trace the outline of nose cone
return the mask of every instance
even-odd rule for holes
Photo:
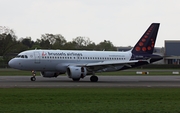
[[[14,59],[11,59],[8,63],[8,64],[11,68],[15,68],[16,66],[15,67],[16,64]]]

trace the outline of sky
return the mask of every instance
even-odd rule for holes
[[[66,41],[72,41],[72,39],[81,36],[91,38],[89,39],[97,44],[102,41],[107,40],[111,41],[115,46],[134,46],[139,39],[149,26],[152,23],[160,23],[160,26],[156,43],[155,47],[164,47],[164,40],[180,40],[179,34],[180,26],[180,0],[0,0],[0,26],[5,26],[9,28],[14,30],[16,35],[18,39],[27,37],[31,37],[35,42],[37,38],[40,39],[42,34],[48,33],[55,34],[60,34],[65,37]]]

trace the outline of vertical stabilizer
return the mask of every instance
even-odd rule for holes
[[[138,42],[136,44],[132,50],[132,53],[135,54],[152,54],[154,49],[155,44],[158,31],[160,23],[152,23],[150,26],[142,36]]]

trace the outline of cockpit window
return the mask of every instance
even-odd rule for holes
[[[17,55],[16,58],[28,58],[28,56],[26,55]]]
[[[17,55],[16,58],[20,58],[21,56],[22,55]]]

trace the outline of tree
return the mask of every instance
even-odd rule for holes
[[[96,50],[96,44],[93,42],[89,44],[84,48],[87,50]]]
[[[27,38],[22,38],[21,43],[26,46],[28,47],[28,49],[32,48],[32,47],[34,43],[35,42],[31,40],[31,37],[25,37]]]
[[[42,47],[44,49],[58,49],[63,48],[64,44],[65,46],[66,41],[64,37],[60,34],[55,34],[57,35],[51,34],[45,34],[41,35],[41,40],[37,40],[39,43],[41,48]]]
[[[15,46],[17,45],[16,37],[17,38],[13,30],[3,26],[0,26],[0,49],[1,47],[0,52],[0,56],[3,56],[4,58],[4,55],[12,51],[15,51],[16,50]]]
[[[52,47],[52,43],[51,45],[52,41],[51,43],[46,35],[41,35],[41,39],[39,40],[38,38],[36,42],[38,42],[40,46],[40,49],[51,49]]]
[[[112,43],[112,42],[105,40],[102,42],[100,42],[97,46],[97,50],[103,50],[112,51],[116,50],[116,49]]]
[[[73,42],[77,44],[76,47],[76,49],[86,49],[84,48],[92,43],[92,42],[88,37],[84,37],[78,36],[80,37],[75,37],[77,38],[73,39]]]
[[[17,43],[16,38],[17,38],[13,30],[8,28],[9,27],[0,26],[0,56],[2,56],[1,63],[2,64],[7,64],[7,63],[12,56],[11,57],[11,53],[16,52],[17,52],[17,48],[16,48],[18,44]]]
[[[77,43],[73,41],[74,42],[69,41],[71,42],[68,42],[65,44],[63,49],[68,50],[76,50],[77,48],[76,49]]]
[[[14,30],[11,29],[5,26],[0,26],[0,34],[5,34],[6,35],[10,34],[12,38],[16,40],[17,39],[17,35],[16,37]]]
[[[55,43],[53,45],[53,49],[64,49],[64,46],[67,42],[64,37],[60,34],[55,34],[57,35],[53,35],[54,40],[55,38]]]

